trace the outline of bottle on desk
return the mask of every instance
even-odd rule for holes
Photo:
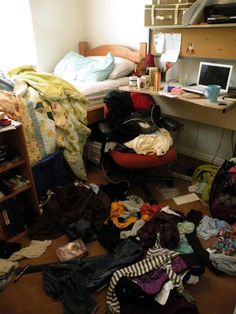
[[[159,70],[158,69],[155,73],[154,80],[154,88],[153,86],[154,91],[159,91],[161,88],[161,74]]]

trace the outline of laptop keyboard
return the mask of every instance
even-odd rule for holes
[[[185,86],[182,88],[186,91],[193,92],[201,94],[203,94],[203,89],[204,91],[205,87],[195,86]]]

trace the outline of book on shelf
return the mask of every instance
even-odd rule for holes
[[[21,207],[21,205],[16,197],[15,198],[5,201],[4,202],[0,204],[0,221],[6,238],[8,239],[24,231],[25,231],[24,218],[24,212]]]
[[[20,197],[13,197],[8,201],[10,205],[15,221],[17,232],[18,233],[25,231],[25,211],[26,211],[23,203]]]
[[[88,254],[88,251],[86,246],[81,238],[79,238],[63,246],[58,247],[56,251],[59,259],[62,262],[85,256],[89,255]]]
[[[7,230],[6,223],[5,225],[5,221],[1,208],[1,203],[0,206],[0,219],[1,233],[2,239],[4,238],[8,239],[9,237]]]
[[[10,212],[7,201],[5,202],[0,204],[0,210],[1,220],[3,227],[4,232],[7,239],[8,239],[16,235],[17,234],[16,227],[14,222],[13,217]]]

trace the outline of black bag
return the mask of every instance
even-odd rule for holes
[[[228,3],[226,4],[218,4],[207,6],[204,9],[204,22],[207,23],[235,23],[236,19],[235,17],[236,15],[236,3]]]
[[[218,218],[216,219],[224,220],[231,224],[236,223],[236,164],[231,161],[225,161],[217,173],[212,183],[209,200],[209,209],[213,218]]]

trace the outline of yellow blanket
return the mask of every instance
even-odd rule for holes
[[[33,69],[22,67],[10,71],[9,74],[15,81],[15,88],[14,92],[22,97],[23,101],[26,94],[26,92],[22,93],[22,81],[28,84],[28,88],[34,88],[39,94],[42,100],[48,102],[56,127],[56,146],[64,148],[64,156],[75,175],[82,180],[86,180],[86,173],[82,155],[85,143],[91,131],[87,126],[87,112],[85,108],[89,101],[77,90],[69,83],[49,73],[43,73],[35,72]],[[25,99],[29,105],[29,99]]]

